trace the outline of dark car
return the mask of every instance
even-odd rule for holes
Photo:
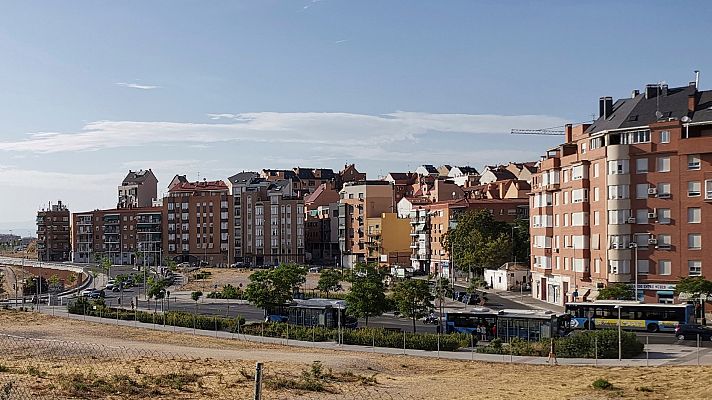
[[[712,340],[712,328],[707,327],[703,325],[695,324],[682,324],[676,326],[675,331],[675,336],[680,340],[697,340],[699,334],[700,339],[709,341]]]
[[[89,296],[89,297],[93,299],[103,298],[105,297],[105,293],[104,290],[93,290]]]

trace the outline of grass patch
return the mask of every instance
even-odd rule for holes
[[[159,396],[167,394],[160,389],[170,389],[183,392],[190,391],[189,386],[196,384],[200,385],[200,376],[192,373],[171,373],[153,376],[145,375],[139,380],[123,374],[104,376],[98,376],[93,373],[86,374],[82,373],[57,376],[57,383],[61,391],[72,397],[79,397],[83,398],[95,396],[101,397],[118,394],[141,397]]]
[[[191,373],[170,373],[162,375],[149,377],[145,380],[151,384],[161,387],[165,387],[180,391],[187,391],[186,386],[191,385],[196,383],[199,384],[200,375]]]
[[[265,385],[270,388],[278,390],[293,390],[313,392],[338,393],[337,384],[344,383],[357,383],[363,385],[374,385],[378,383],[375,374],[372,376],[366,376],[355,374],[349,371],[342,373],[334,373],[331,369],[325,370],[320,362],[316,361],[311,364],[310,369],[306,369],[297,377],[279,377],[265,380]]]
[[[8,372],[10,371],[10,367],[8,367],[2,364],[0,364],[0,373]]]
[[[46,377],[46,373],[38,368],[33,366],[28,366],[26,370],[27,374],[40,378],[44,378]]]
[[[650,387],[646,386],[640,386],[642,387],[638,387],[634,390],[641,392],[646,392],[650,393],[654,392],[654,389]]]
[[[592,383],[592,387],[596,389],[603,390],[610,390],[614,387],[613,386],[610,382],[605,379],[597,379]]]

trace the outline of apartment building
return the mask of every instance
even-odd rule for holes
[[[673,88],[661,84],[647,85],[643,93],[633,90],[632,97],[614,101],[610,96],[599,99],[599,117],[592,125],[566,126],[565,143],[547,152],[532,180],[531,207],[531,244],[533,287],[532,296],[554,304],[595,299],[599,289],[616,282],[630,283],[638,292],[639,299],[648,302],[674,302],[674,286],[679,278],[689,276],[712,276],[712,251],[706,247],[712,234],[712,97],[712,91],[699,91],[695,81],[686,86]]]
[[[252,265],[277,265],[281,263],[305,263],[304,223],[305,215],[303,198],[295,196],[294,179],[282,179],[276,180],[268,179],[255,172],[241,172],[229,178],[232,203],[231,210],[232,231],[233,235],[231,261],[246,263]]]
[[[406,266],[410,264],[409,260],[410,256],[410,219],[398,218],[397,213],[383,213],[376,217],[366,218],[366,224],[364,228],[366,233],[365,244],[366,252],[365,254],[366,262],[371,263],[376,263],[382,266],[388,266],[393,265]]]
[[[339,193],[335,190],[331,189],[328,184],[321,184],[314,192],[310,194],[304,199],[305,212],[305,246],[306,258],[308,262],[313,263],[329,265],[337,265],[340,261],[340,257],[338,235],[338,202],[340,198]]]
[[[163,229],[162,225],[163,209],[155,207],[138,207],[134,208],[120,208],[77,213],[72,214],[72,241],[73,261],[79,263],[94,263],[106,257],[115,265],[131,265],[138,264],[157,265],[161,264]]]
[[[451,263],[450,250],[443,246],[444,238],[448,231],[456,226],[457,217],[461,213],[473,210],[489,210],[496,220],[511,223],[521,218],[529,218],[528,199],[466,199],[448,200],[416,207],[411,212],[410,218],[411,230],[411,266],[415,269],[427,273],[440,273],[450,277],[450,267]]]
[[[61,262],[70,260],[71,250],[70,211],[60,200],[56,204],[49,204],[47,209],[42,209],[38,211],[36,220],[37,226],[37,248],[38,260],[43,261],[54,261]]]
[[[163,238],[163,246],[166,250],[168,257],[177,262],[204,263],[211,265],[227,264],[231,256],[229,249],[230,224],[233,210],[230,206],[231,200],[228,187],[223,180],[188,182],[183,177],[177,176],[172,182],[168,190],[168,194],[163,200],[163,212],[166,217],[163,223],[163,228],[166,233]]]
[[[345,183],[340,192],[340,196],[338,216],[339,246],[341,253],[341,266],[351,268],[357,263],[366,262],[368,257],[367,238],[367,219],[380,217],[382,213],[393,213],[395,209],[394,191],[392,182],[377,180],[367,180],[363,181]]]
[[[129,171],[118,188],[118,197],[117,208],[152,207],[154,199],[157,199],[157,189],[158,181],[150,168],[149,170]]]

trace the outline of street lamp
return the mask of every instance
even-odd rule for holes
[[[617,304],[614,308],[618,310],[618,358],[620,362],[622,359],[622,340],[621,335],[622,337],[621,329],[622,331],[621,322],[621,312],[622,306]]]
[[[628,247],[634,250],[634,265],[635,273],[634,280],[635,286],[634,290],[635,294],[635,300],[637,301],[639,300],[638,293],[638,268],[637,264],[638,260],[638,246],[637,242],[631,242]]]
[[[516,225],[512,225],[511,228],[511,233],[512,257],[512,261],[516,263],[516,259],[514,245],[514,230],[520,228]]]

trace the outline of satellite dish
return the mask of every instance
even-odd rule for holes
[[[656,111],[655,116],[656,114],[657,119],[661,119],[663,115],[663,113],[659,111]]]
[[[686,123],[690,122],[691,120],[688,116],[684,116],[681,118],[681,122]]]

